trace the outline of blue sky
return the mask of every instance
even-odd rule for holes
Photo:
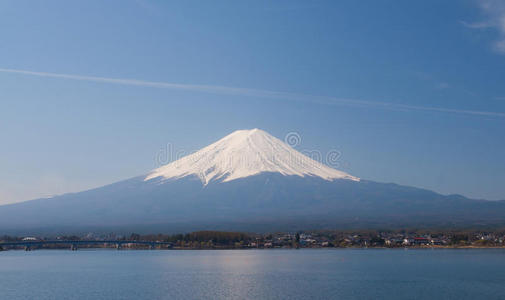
[[[505,2],[489,0],[445,1],[229,1],[4,1],[0,2],[0,204],[91,188],[145,173],[160,164],[156,159],[169,142],[175,150],[189,151],[196,150],[238,129],[261,128],[282,139],[288,132],[298,132],[302,138],[299,150],[341,151],[339,168],[361,178],[428,188],[445,194],[456,193],[475,198],[505,199],[505,24]]]

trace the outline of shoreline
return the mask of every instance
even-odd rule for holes
[[[461,247],[316,247],[294,248],[164,248],[156,249],[134,248],[129,248],[127,247],[119,249],[108,247],[83,247],[78,249],[62,248],[38,248],[27,250],[20,248],[2,249],[0,252],[19,251],[27,252],[44,250],[55,251],[74,251],[99,250],[122,251],[227,251],[231,250],[242,251],[247,251],[256,250],[265,251],[290,250],[315,250],[313,251],[322,250],[404,250],[402,251],[411,250],[484,250],[482,249],[496,250],[505,249],[505,246],[494,247],[459,246]]]

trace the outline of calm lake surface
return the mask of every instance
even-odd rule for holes
[[[308,249],[304,250],[245,250],[183,251],[81,250],[77,251],[61,250],[11,251],[0,252],[0,299],[232,299],[448,299],[505,299],[505,250],[491,249],[473,250],[393,250],[371,249],[367,250],[345,249]]]

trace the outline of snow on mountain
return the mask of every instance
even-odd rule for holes
[[[346,179],[356,181],[360,179],[338,170],[331,168],[308,157],[297,151],[282,141],[259,129],[239,130],[232,133],[218,141],[192,154],[154,170],[148,174],[144,181],[159,178],[163,180],[176,179],[193,175],[198,176],[204,185],[212,181],[219,181],[226,182],[259,174],[265,172],[279,173],[283,175],[310,176],[319,177],[328,181],[336,179]]]

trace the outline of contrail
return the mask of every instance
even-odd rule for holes
[[[369,101],[362,100],[320,96],[256,89],[228,87],[226,86],[208,85],[186,84],[173,83],[116,78],[77,75],[57,73],[41,72],[25,70],[0,68],[0,72],[19,74],[43,77],[58,78],[94,82],[108,83],[125,85],[149,87],[201,92],[217,94],[238,95],[243,96],[267,98],[316,103],[330,105],[340,105],[370,107],[374,107],[391,110],[399,110],[437,112],[459,114],[499,117],[505,117],[505,113],[499,112],[468,110],[434,107],[410,105],[399,104],[387,102]]]
[[[0,68],[0,72],[11,73],[36,76],[68,79],[84,81],[95,82],[109,83],[127,85],[150,87],[178,90],[184,90],[202,92],[225,94],[230,94],[265,97],[278,97],[284,93],[271,91],[241,88],[227,87],[223,86],[209,85],[181,84],[176,83],[158,82],[130,79],[113,78],[103,77],[89,76],[66,74],[58,73],[40,72],[25,70]]]

